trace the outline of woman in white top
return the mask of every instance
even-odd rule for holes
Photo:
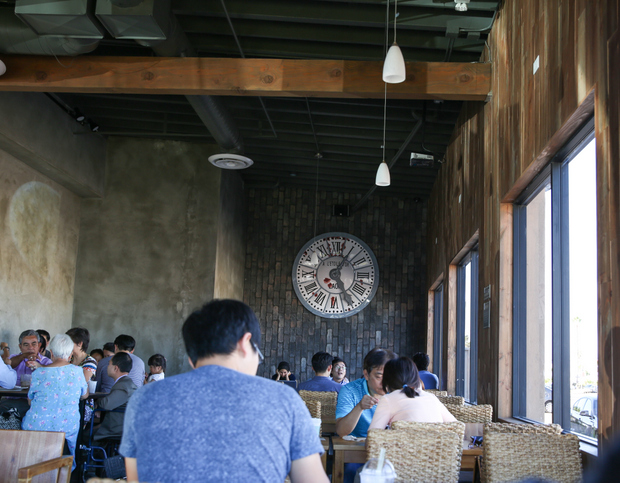
[[[435,396],[422,390],[422,385],[417,368],[411,359],[404,357],[387,361],[384,368],[382,385],[387,394],[379,400],[369,429],[384,429],[394,421],[404,420],[418,422],[452,422],[457,420]]]

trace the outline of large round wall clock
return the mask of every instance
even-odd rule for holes
[[[304,245],[299,252],[293,265],[292,276],[295,291],[302,304],[312,313],[327,318],[344,318],[360,312],[369,304],[376,292],[379,279],[379,272],[376,257],[370,248],[360,239],[349,234],[338,232],[331,232],[315,237]]]

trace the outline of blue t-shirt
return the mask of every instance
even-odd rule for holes
[[[128,402],[120,453],[126,457],[137,458],[137,468],[140,481],[161,482],[265,482],[284,481],[290,470],[292,461],[317,453],[322,454],[323,449],[307,408],[295,390],[285,385],[259,377],[246,375],[217,365],[208,365],[186,373],[166,378],[156,384],[148,384],[137,390]]]
[[[298,390],[325,392],[339,392],[343,386],[335,382],[328,377],[324,376],[316,376],[311,379],[300,384]]]
[[[361,378],[342,387],[339,393],[336,411],[336,419],[347,416],[362,399],[364,395],[370,395],[368,388],[366,378]],[[363,410],[357,424],[354,429],[350,434],[357,437],[366,437],[368,429],[374,415],[377,406],[376,405],[369,409]]]
[[[426,389],[438,389],[439,382],[438,377],[434,374],[425,370],[419,371],[420,378],[423,382]]]

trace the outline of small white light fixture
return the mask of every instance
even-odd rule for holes
[[[0,76],[4,74],[6,71],[6,66],[3,61],[0,60]]]
[[[391,182],[389,168],[384,159],[380,164],[380,165],[377,171],[376,176],[375,184],[378,186],[389,186]]]
[[[395,0],[394,23],[394,41],[392,45],[389,49],[384,62],[383,71],[383,81],[387,83],[400,83],[405,81],[406,77],[406,70],[404,58],[401,50],[396,41],[396,19],[398,15],[397,12],[397,0]],[[388,2],[388,12],[389,10],[389,0]]]
[[[224,154],[219,154],[213,155],[208,158],[209,162],[215,166],[222,169],[234,170],[245,169],[249,167],[254,163],[250,158],[235,154],[222,153]]]
[[[468,4],[470,0],[454,0],[455,2],[455,10],[457,11],[464,12],[468,10],[467,6],[467,2]]]
[[[384,90],[384,109],[383,116],[384,114],[383,133],[383,144],[382,148],[383,152],[383,159],[377,171],[375,181],[376,186],[389,186],[391,182],[389,168],[385,160],[386,136],[386,121],[387,99],[387,83],[385,83]]]
[[[313,251],[312,255],[311,256],[311,264],[315,267],[317,267],[319,263],[318,255],[316,251]]]

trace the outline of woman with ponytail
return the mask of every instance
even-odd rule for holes
[[[416,366],[410,358],[401,357],[386,362],[383,373],[383,387],[386,393],[379,401],[369,429],[384,429],[394,421],[404,420],[419,422],[452,422],[457,420],[434,395],[426,392],[422,388],[422,383]]]

